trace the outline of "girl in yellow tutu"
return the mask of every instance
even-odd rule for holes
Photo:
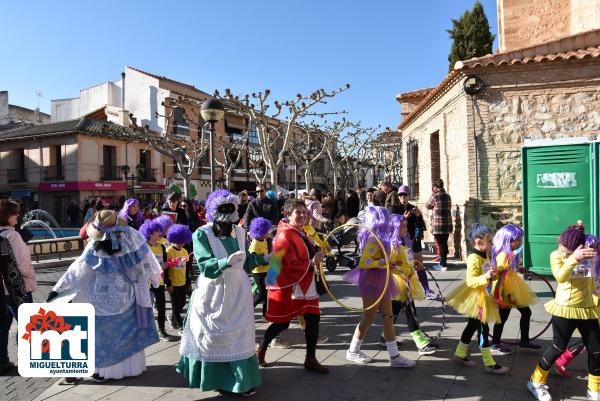
[[[395,323],[400,312],[404,311],[406,318],[408,327],[411,335],[420,355],[429,355],[435,353],[440,347],[436,344],[432,343],[420,328],[416,318],[416,309],[413,300],[418,299],[425,299],[425,293],[416,273],[415,268],[415,263],[423,267],[423,263],[415,259],[411,246],[410,237],[408,233],[408,220],[402,215],[392,214],[390,218],[392,233],[390,240],[391,252],[390,259],[393,270],[393,277],[397,284],[401,293],[392,300],[392,309]]]
[[[467,259],[467,273],[466,282],[459,286],[448,295],[447,300],[448,304],[465,316],[469,317],[468,323],[463,332],[455,352],[455,357],[458,362],[466,366],[475,366],[473,362],[468,359],[468,347],[474,333],[477,332],[485,371],[492,374],[505,374],[509,369],[501,366],[494,361],[489,345],[489,328],[488,323],[499,322],[498,308],[492,297],[487,293],[486,288],[491,282],[497,270],[493,267],[489,267],[490,262],[487,255],[490,251],[492,246],[492,230],[485,226],[474,223],[469,236],[474,249]]]
[[[517,308],[521,314],[520,321],[520,330],[521,338],[519,342],[519,348],[538,350],[541,346],[531,342],[529,336],[531,312],[530,306],[538,300],[527,284],[519,274],[519,268],[521,257],[523,230],[516,225],[508,224],[498,230],[493,239],[491,266],[496,268],[497,274],[488,291],[498,305],[501,322],[494,325],[491,349],[493,355],[506,355],[512,353],[511,349],[501,345],[501,338],[505,322],[508,318],[512,308]]]
[[[598,298],[595,294],[596,287],[595,272],[593,268],[593,261],[597,255],[595,250],[585,246],[586,238],[583,227],[574,225],[567,228],[560,236],[558,249],[550,254],[550,264],[553,276],[558,281],[555,298],[545,304],[546,311],[552,315],[552,326],[553,334],[552,345],[545,350],[527,384],[528,389],[536,399],[543,401],[552,401],[547,382],[550,368],[566,349],[575,329],[579,330],[583,342],[588,352],[588,379],[587,400],[600,400],[600,332]]]

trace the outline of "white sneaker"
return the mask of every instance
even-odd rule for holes
[[[587,396],[588,400],[599,401],[600,401],[600,392],[596,392],[589,389],[587,389]]]
[[[372,358],[369,357],[361,351],[355,352],[351,352],[349,349],[346,353],[346,359],[349,361],[359,364],[367,364],[371,362]]]
[[[318,336],[317,344],[324,344],[328,342],[329,341],[329,337],[321,335]]]
[[[390,360],[390,367],[394,367],[411,368],[415,366],[416,362],[405,357],[404,357],[400,354],[397,355],[397,356],[391,359]]]
[[[289,349],[290,345],[285,338],[284,338],[280,336],[272,340],[269,346],[272,348],[281,349]]]
[[[532,394],[537,400],[542,401],[552,401],[552,398],[549,392],[549,387],[544,384],[539,384],[532,382],[530,379],[527,384],[527,387]]]
[[[435,271],[439,271],[443,272],[447,271],[447,267],[445,266],[439,265],[441,264],[437,264],[432,267]]]

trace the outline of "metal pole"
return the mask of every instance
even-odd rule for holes
[[[209,138],[210,154],[210,184],[211,192],[212,194],[215,190],[215,182],[214,159],[214,122],[211,122],[210,125],[211,126]]]
[[[297,173],[297,161],[295,161],[294,168],[294,180],[295,190],[296,194],[298,194],[298,190]]]

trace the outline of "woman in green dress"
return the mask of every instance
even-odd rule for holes
[[[203,391],[216,390],[222,393],[232,392],[250,396],[256,394],[255,390],[261,383],[259,368],[255,352],[255,332],[254,313],[251,289],[247,273],[257,266],[267,264],[270,257],[249,254],[246,249],[246,231],[235,224],[239,218],[236,210],[239,203],[238,197],[225,190],[218,190],[211,194],[207,201],[207,216],[209,223],[196,231],[193,237],[194,254],[201,272],[189,303],[188,312],[181,340],[180,351],[181,359],[176,370],[187,378],[190,388],[199,388]]]

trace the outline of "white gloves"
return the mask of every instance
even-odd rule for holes
[[[227,260],[228,265],[234,268],[243,268],[246,256],[246,253],[241,251],[237,251],[229,256]]]

